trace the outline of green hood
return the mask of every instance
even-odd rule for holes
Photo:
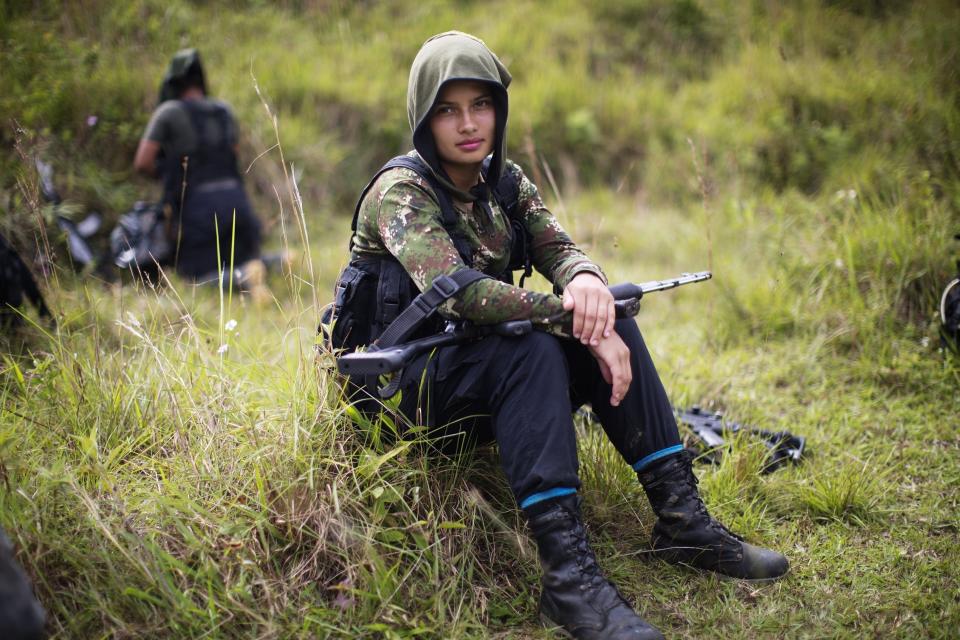
[[[506,127],[508,111],[507,88],[511,80],[511,74],[491,50],[478,38],[458,31],[450,31],[432,37],[425,42],[415,58],[410,71],[407,96],[408,119],[412,130],[414,147],[430,167],[440,182],[457,198],[464,201],[486,199],[485,188],[473,189],[468,194],[455,187],[440,165],[428,119],[442,86],[451,80],[474,80],[491,84],[496,112],[495,138],[491,163],[486,178],[488,185],[495,185],[503,171],[506,158]]]
[[[198,51],[191,48],[178,51],[173,57],[163,78],[160,89],[160,102],[177,98],[185,81],[191,77],[198,80],[202,89],[206,94],[206,86],[203,68]]]

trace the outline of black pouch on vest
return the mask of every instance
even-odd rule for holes
[[[331,334],[327,337],[330,348],[353,351],[358,347],[372,344],[419,293],[412,280],[400,264],[393,258],[359,258],[355,257],[341,273],[335,286],[334,304],[325,311],[320,327],[321,331],[332,324]],[[442,329],[442,319],[431,317],[410,339],[436,334]]]
[[[324,314],[320,327],[333,325],[328,339],[330,346],[335,349],[355,350],[359,346],[369,344],[373,337],[379,276],[378,270],[366,265],[352,262],[342,271],[335,286],[334,303]]]

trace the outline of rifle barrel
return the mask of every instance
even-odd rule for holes
[[[640,298],[647,293],[675,288],[684,285],[711,279],[713,274],[709,271],[702,271],[693,273],[685,273],[675,278],[647,282],[638,284],[630,283],[624,283],[611,286],[610,290],[616,300],[623,300],[633,298]]]

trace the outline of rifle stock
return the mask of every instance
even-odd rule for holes
[[[461,343],[471,339],[493,334],[511,337],[523,335],[532,331],[532,323],[528,320],[518,320],[489,325],[465,325],[454,330],[418,339],[383,349],[372,348],[367,351],[350,353],[337,358],[338,370],[344,375],[377,375],[391,373],[400,370],[420,354],[438,347]]]

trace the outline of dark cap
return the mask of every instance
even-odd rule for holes
[[[198,51],[192,48],[179,50],[172,58],[162,81],[160,91],[160,102],[177,98],[182,91],[189,83],[198,86],[206,93],[206,86],[203,68]]]

